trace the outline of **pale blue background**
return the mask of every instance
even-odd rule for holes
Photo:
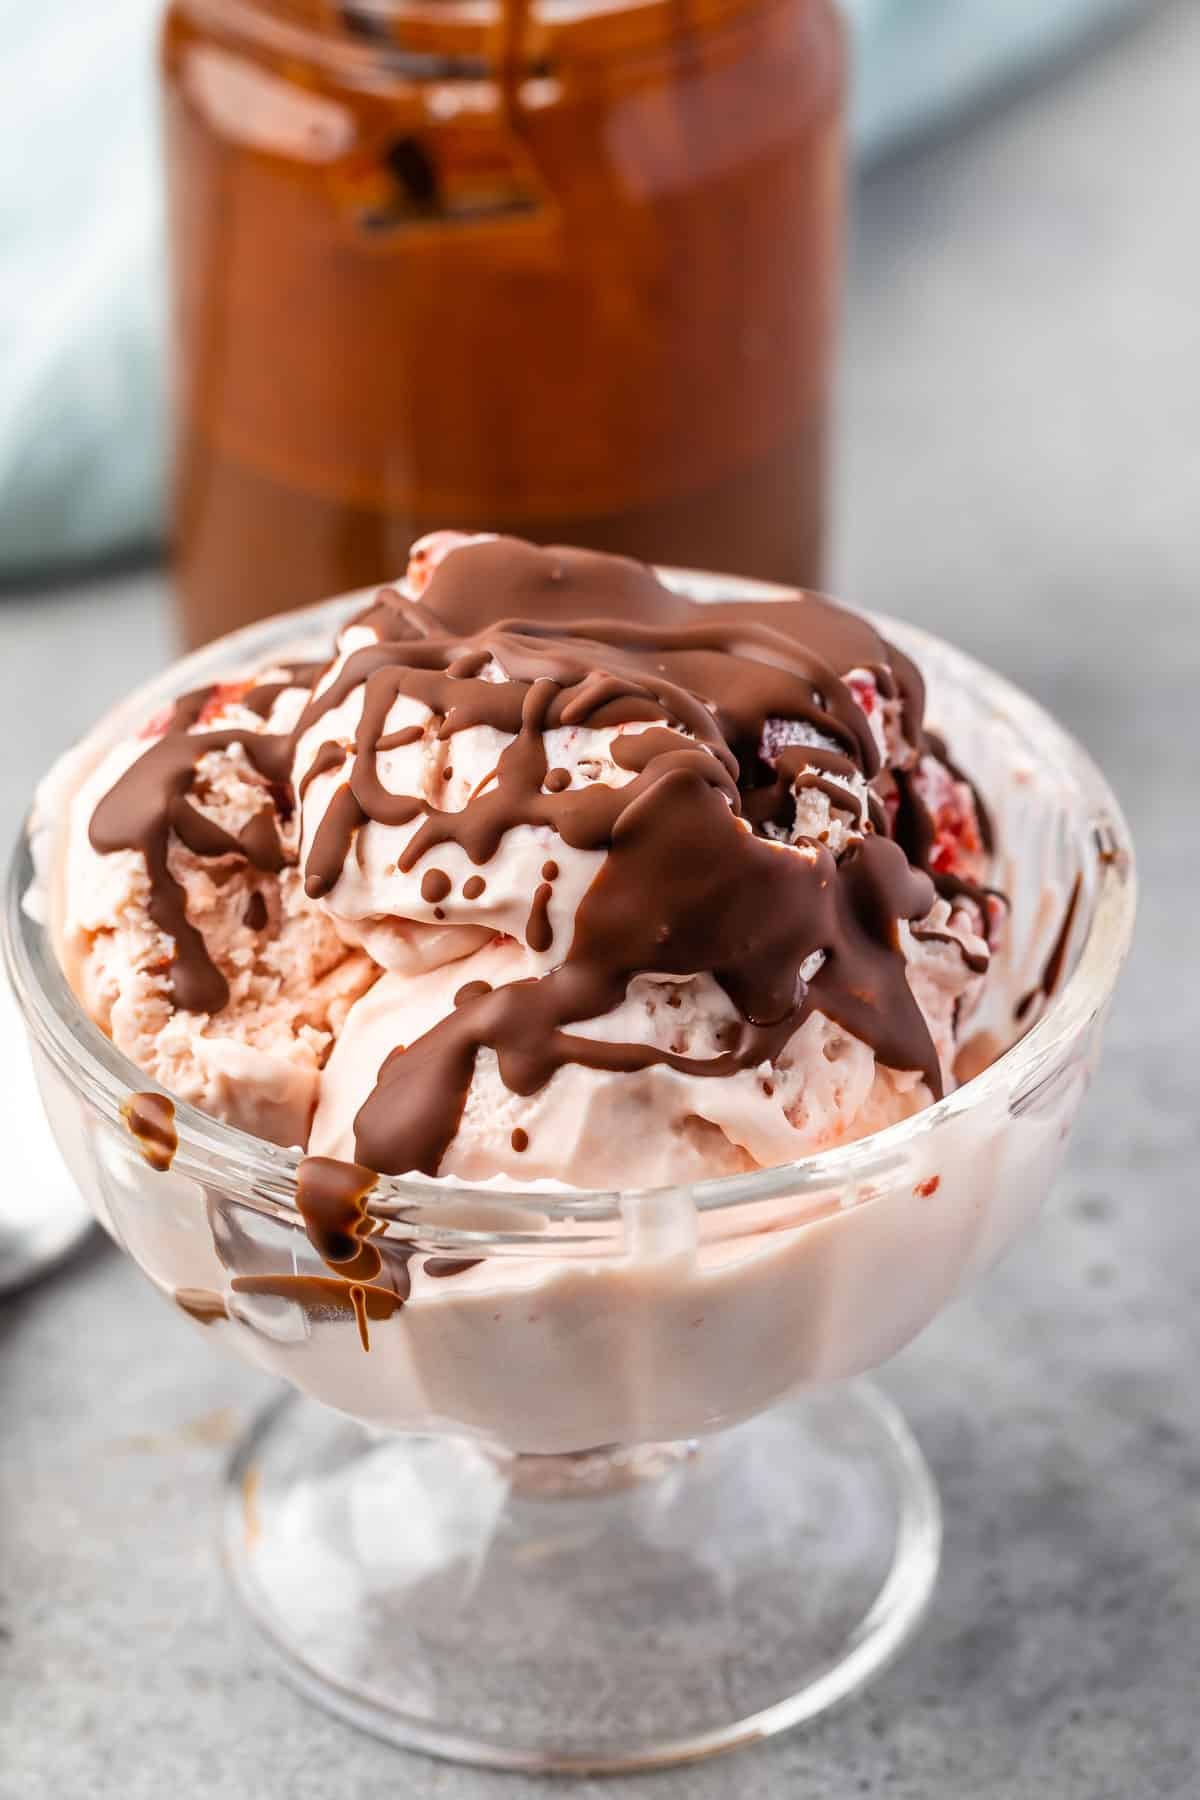
[[[160,535],[163,459],[161,322],[162,254],[155,138],[153,36],[160,0],[0,0],[0,460],[0,573],[61,566],[151,543]],[[1089,29],[1139,0],[844,0],[855,35],[857,80],[853,136],[860,154],[874,156],[967,106],[997,85],[1062,50]]]

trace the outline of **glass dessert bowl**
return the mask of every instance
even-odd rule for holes
[[[338,1258],[313,1246],[296,1198],[302,1157],[161,1097],[89,1019],[69,987],[37,905],[29,845],[19,847],[9,887],[6,948],[48,1115],[73,1174],[111,1236],[196,1325],[299,1389],[260,1418],[234,1457],[225,1501],[226,1550],[238,1592],[291,1678],[321,1704],[396,1742],[464,1760],[526,1769],[632,1769],[700,1756],[795,1725],[850,1693],[891,1656],[918,1622],[935,1580],[940,1534],[937,1494],[919,1451],[891,1405],[857,1378],[895,1353],[1008,1244],[1048,1191],[1085,1089],[1133,922],[1131,845],[1118,806],[1088,757],[1035,703],[964,655],[912,628],[887,620],[888,635],[921,663],[932,719],[989,798],[1012,914],[955,1091],[898,1125],[795,1163],[676,1187],[600,1192],[535,1182],[525,1191],[439,1179],[378,1177],[363,1202],[368,1235]],[[112,739],[176,696],[327,641],[362,596],[251,627],[178,664],[105,723]],[[720,594],[761,600],[774,590],[721,578]],[[667,576],[698,600],[715,593],[712,577]],[[364,1242],[380,1270],[363,1280]]]

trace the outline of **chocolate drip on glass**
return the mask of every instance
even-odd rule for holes
[[[131,1135],[136,1139],[146,1163],[157,1172],[164,1173],[170,1169],[178,1147],[178,1135],[175,1123],[175,1105],[167,1096],[153,1092],[132,1094],[120,1109]]]

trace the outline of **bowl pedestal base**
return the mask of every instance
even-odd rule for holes
[[[382,1436],[299,1398],[287,1398],[261,1415],[233,1457],[225,1503],[225,1546],[236,1589],[287,1677],[317,1703],[391,1742],[457,1760],[518,1770],[613,1771],[660,1767],[751,1742],[814,1717],[854,1691],[889,1659],[917,1625],[935,1580],[940,1544],[939,1502],[925,1462],[897,1411],[863,1382],[799,1393],[754,1420],[694,1443],[603,1449],[567,1457],[504,1457],[463,1438]]]

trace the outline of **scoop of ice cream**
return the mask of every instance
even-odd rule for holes
[[[284,669],[211,690],[148,721],[138,736],[120,742],[96,761],[68,803],[58,911],[58,940],[67,975],[90,1016],[130,1059],[167,1089],[216,1116],[279,1143],[304,1145],[316,1101],[321,1065],[350,1005],[376,977],[373,964],[343,943],[329,919],[307,903],[294,857],[298,825],[287,788],[245,746],[286,740],[308,697],[307,685]],[[174,755],[180,773],[156,830],[159,795],[154,781]]]
[[[417,549],[407,580],[350,627],[315,695],[296,760],[308,894],[393,972],[353,1012],[326,1073],[312,1147],[392,1172],[566,1179],[583,1186],[664,1181],[784,1161],[904,1118],[945,1089],[959,1033],[984,978],[998,905],[985,889],[987,826],[971,788],[923,725],[920,676],[867,622],[815,598],[699,606],[668,590],[639,564],[442,533]]]

